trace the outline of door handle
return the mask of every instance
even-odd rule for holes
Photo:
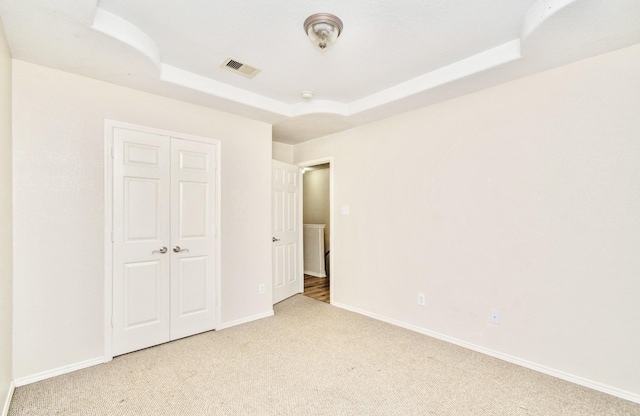
[[[275,237],[272,237],[272,242],[274,242],[281,241],[281,240]]]
[[[183,252],[187,252],[190,250],[188,249],[184,249],[179,246],[175,246],[174,248],[173,246],[173,251],[176,253]]]
[[[157,252],[157,253],[164,254],[168,251],[167,247],[164,247],[164,246],[158,250],[153,250],[152,253],[153,254]]]

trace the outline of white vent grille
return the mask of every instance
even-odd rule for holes
[[[225,68],[229,70],[250,78],[252,78],[261,71],[259,69],[243,63],[231,58],[227,58],[222,64],[221,67]]]

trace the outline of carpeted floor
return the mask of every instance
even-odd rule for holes
[[[301,295],[297,295],[275,306],[275,316],[217,332],[210,332],[118,357],[111,362],[16,389],[9,415],[408,415],[609,415],[640,415],[639,405],[563,381],[400,328],[343,310]]]

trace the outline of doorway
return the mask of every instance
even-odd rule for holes
[[[332,158],[328,158],[305,162],[298,165],[304,169],[303,182],[304,276],[304,295],[326,302],[331,304],[333,297],[333,290],[335,274],[332,259],[332,247],[333,211],[332,207],[333,181]]]

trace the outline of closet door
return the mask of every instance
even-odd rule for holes
[[[117,355],[170,341],[170,273],[171,269],[170,222],[170,141],[168,136],[117,128],[113,131],[113,173],[113,314],[112,318],[113,332],[112,344],[113,354]]]
[[[112,351],[114,356],[148,347],[215,328],[217,251],[217,145],[144,131],[124,128],[113,128],[113,282]]]
[[[216,222],[217,150],[216,145],[173,138],[171,142],[171,212],[172,216],[171,227],[171,340],[214,329],[215,325],[215,284]]]

